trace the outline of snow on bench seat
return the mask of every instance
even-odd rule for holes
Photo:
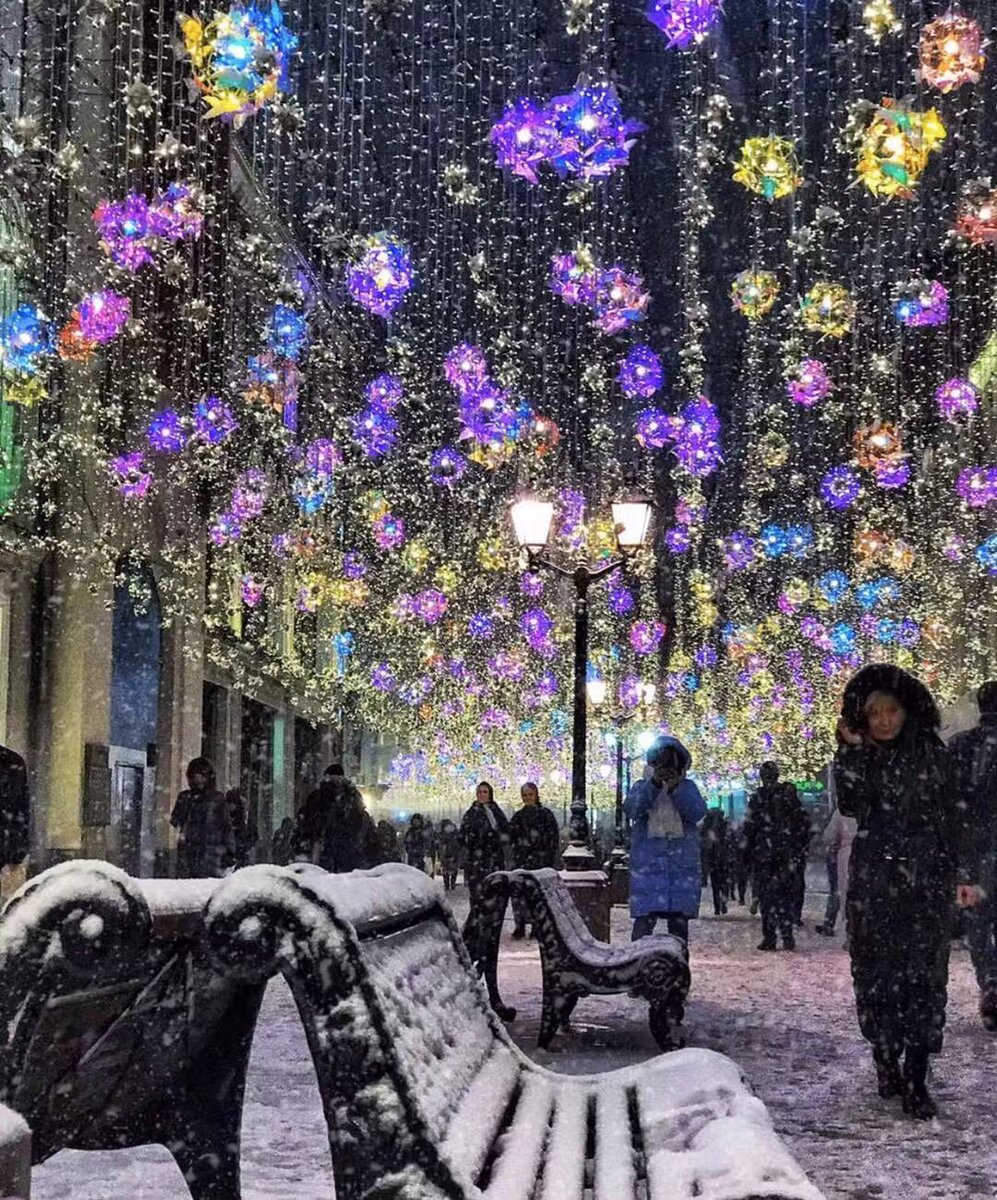
[[[415,869],[395,865],[334,877],[312,868],[247,867],[215,892],[205,917],[210,946],[218,929],[220,968],[241,973],[285,973],[308,1033],[326,1113],[338,1200],[391,1196],[395,1200],[741,1200],[822,1200],[774,1132],[763,1104],[751,1094],[735,1062],[708,1050],[677,1051],[643,1065],[595,1076],[563,1077],[537,1066],[513,1044],[490,1007],[438,887]]]

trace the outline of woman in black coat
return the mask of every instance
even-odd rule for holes
[[[929,1054],[940,1052],[945,1017],[951,920],[955,895],[958,816],[948,754],[936,731],[941,719],[930,692],[918,681],[897,667],[879,663],[862,669],[846,687],[838,731],[841,744],[834,763],[838,805],[842,815],[857,818],[858,829],[850,865],[846,912],[857,1011],[862,1034],[872,1045],[881,1097],[903,1094],[904,1112],[921,1119],[930,1119],[936,1109],[925,1085]]]
[[[481,888],[488,874],[505,869],[505,847],[508,840],[509,822],[495,801],[492,786],[483,780],[477,785],[475,801],[465,812],[460,825],[460,840],[464,850],[464,872],[469,894],[470,909],[463,933],[464,939],[473,960],[477,960],[482,950],[481,941],[482,937]]]

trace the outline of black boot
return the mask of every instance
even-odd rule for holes
[[[511,935],[512,939],[517,940],[525,939],[526,933],[525,925],[521,925],[517,924],[514,928]]]
[[[881,1098],[888,1099],[901,1095],[904,1090],[904,1084],[899,1057],[883,1047],[873,1047],[873,1053],[877,1076],[878,1088],[878,1093]]]
[[[926,1087],[926,1079],[929,1056],[927,1050],[912,1047],[907,1050],[904,1075],[903,1111],[918,1120],[931,1120],[936,1114],[936,1106]]]
[[[985,1029],[991,1032],[997,1032],[997,990],[987,989],[981,995],[979,1012]]]

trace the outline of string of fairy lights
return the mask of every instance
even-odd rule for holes
[[[519,564],[506,508],[525,487],[556,499],[556,553],[598,561],[615,552],[609,500],[636,482],[659,499],[653,545],[593,593],[590,673],[605,680],[616,715],[633,712],[654,682],[659,697],[646,722],[680,734],[712,782],[739,777],[766,755],[810,774],[828,757],[835,702],[848,673],[881,657],[918,669],[947,699],[991,669],[997,466],[992,459],[992,247],[997,241],[997,196],[988,178],[995,104],[984,40],[992,5],[950,15],[919,1],[768,2],[763,39],[750,42],[712,0],[652,0],[642,14],[609,0],[523,5],[514,0],[321,0],[176,8],[167,0],[73,0],[50,22],[24,0],[3,26],[2,266],[18,283],[0,317],[0,399],[6,468],[25,476],[6,498],[5,541],[60,555],[92,583],[137,580],[136,567],[153,561],[168,620],[204,622],[209,655],[244,686],[274,678],[315,719],[357,718],[402,740],[397,778],[461,790],[474,776],[568,778],[571,596]]]

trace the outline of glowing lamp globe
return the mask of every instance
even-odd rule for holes
[[[532,553],[538,553],[545,548],[548,542],[554,513],[554,506],[552,502],[539,500],[535,497],[525,496],[516,501],[511,508],[511,515],[514,531],[518,545]]]
[[[642,547],[646,538],[650,522],[652,506],[645,498],[614,502],[611,507],[620,552],[625,554],[634,553]]]

